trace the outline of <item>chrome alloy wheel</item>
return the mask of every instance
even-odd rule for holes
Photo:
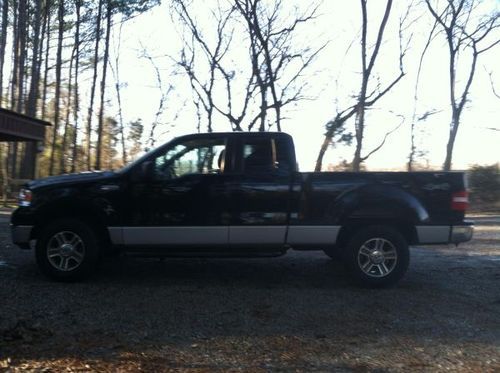
[[[85,253],[85,246],[80,236],[73,232],[69,231],[61,231],[52,236],[49,240],[47,247],[47,257],[50,264],[59,271],[71,271],[80,266],[84,259]]]
[[[373,277],[384,277],[391,273],[396,266],[398,258],[395,246],[389,241],[383,238],[372,238],[363,243],[358,252],[358,264],[360,269],[367,275]]]

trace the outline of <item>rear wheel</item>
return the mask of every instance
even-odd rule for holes
[[[407,271],[409,264],[409,253],[408,244],[405,238],[396,230],[388,226],[371,226],[358,231],[353,235],[346,248],[345,255],[346,262],[354,278],[360,283],[365,286],[372,287],[383,287],[392,285],[399,281]]]
[[[53,279],[60,281],[73,281],[82,279],[88,276],[96,267],[99,257],[99,243],[95,233],[88,225],[78,220],[72,219],[62,219],[53,222],[44,227],[36,244],[36,258],[38,266],[45,275]]]

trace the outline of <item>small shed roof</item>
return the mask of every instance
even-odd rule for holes
[[[51,125],[49,122],[30,117],[13,111],[2,108],[0,108],[0,141],[43,141],[45,137],[45,131],[46,127]]]

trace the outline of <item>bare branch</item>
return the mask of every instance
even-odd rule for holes
[[[494,84],[493,77],[493,72],[488,72],[489,78],[490,83],[492,91],[495,96],[500,99],[500,93],[497,92]]]
[[[383,36],[387,23],[390,13],[392,5],[392,0],[387,0],[386,7],[384,13],[383,18],[379,27],[376,42],[371,56],[370,61],[366,70],[369,76],[371,72],[378,54],[382,42]],[[366,4],[366,0],[362,0],[362,3]]]
[[[405,120],[404,116],[399,115],[397,116],[401,117],[401,122],[394,128],[385,134],[384,138],[383,139],[379,145],[371,151],[365,156],[360,158],[362,162],[363,162],[376,152],[380,150],[382,148],[386,141],[389,136],[401,127]]]

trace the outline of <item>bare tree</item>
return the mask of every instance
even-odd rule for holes
[[[413,106],[413,110],[412,117],[410,125],[410,151],[408,157],[407,169],[409,172],[413,171],[414,162],[417,155],[416,134],[416,127],[417,123],[428,118],[429,116],[437,112],[432,110],[420,116],[417,113],[417,108],[419,100],[419,92],[418,92],[423,64],[424,59],[430,45],[435,35],[435,31],[437,26],[437,22],[434,23],[430,31],[423,49],[420,55],[415,82],[414,89]]]
[[[294,35],[302,24],[315,19],[316,7],[308,8],[304,13],[290,13],[281,0],[268,3],[260,0],[233,0],[233,7],[230,2],[226,7],[222,7],[220,2],[212,12],[212,18],[216,20],[214,41],[210,43],[188,8],[186,0],[176,0],[176,9],[182,23],[188,32],[179,63],[185,71],[197,98],[195,104],[207,111],[209,131],[212,127],[212,118],[215,111],[226,118],[234,131],[252,130],[257,123],[260,131],[268,130],[274,126],[279,132],[282,126],[283,110],[285,106],[304,98],[303,90],[307,83],[301,80],[305,71],[325,45],[315,49],[310,47],[301,48],[297,47]],[[236,47],[232,44],[235,28],[244,25],[245,39],[249,54],[249,69],[240,68],[230,57],[232,50],[241,47],[241,39]],[[197,73],[200,69],[200,59],[199,54],[205,57],[206,73]],[[214,91],[225,91],[225,101],[219,95],[215,101]],[[274,120],[269,120],[269,111],[274,114]]]
[[[49,171],[49,175],[53,175],[54,171],[55,155],[57,138],[57,134],[59,126],[60,116],[60,104],[61,82],[62,56],[63,39],[64,29],[64,14],[65,10],[64,5],[64,0],[59,0],[58,7],[58,38],[56,62],[56,74],[54,112],[54,124],[52,136],[52,145],[50,158]]]
[[[110,66],[115,82],[115,89],[118,107],[119,130],[121,142],[122,152],[122,163],[125,164],[127,163],[127,157],[125,139],[125,134],[123,112],[121,93],[122,84],[120,78],[120,54],[122,38],[122,31],[124,22],[121,22],[118,31],[117,44],[114,50],[114,57],[115,55],[114,65],[110,62]]]
[[[75,67],[74,98],[73,117],[74,125],[74,129],[72,143],[71,171],[73,174],[76,170],[76,162],[78,147],[77,141],[78,137],[79,123],[80,95],[79,90],[80,57],[80,44],[81,16],[82,0],[75,0],[76,20],[76,27],[74,43],[75,43]]]
[[[473,0],[447,0],[444,7],[440,7],[438,3],[425,0],[429,11],[441,28],[445,36],[449,54],[449,89],[451,109],[451,119],[445,159],[442,170],[449,171],[452,167],[452,160],[455,141],[458,131],[463,110],[467,101],[476,70],[477,62],[480,55],[490,50],[500,43],[499,35],[493,35],[492,31],[497,29],[500,25],[500,13],[496,11],[478,19],[476,15],[479,3]],[[459,84],[461,78],[456,75],[459,69],[464,71],[465,85],[460,89]]]
[[[208,123],[207,128],[211,132],[214,112],[216,111],[225,117],[229,122],[233,131],[242,131],[242,122],[246,115],[249,103],[255,91],[254,74],[250,73],[245,86],[245,92],[241,97],[242,104],[237,106],[235,102],[233,85],[237,73],[235,63],[227,63],[227,67],[223,65],[222,61],[230,49],[234,33],[234,28],[227,25],[234,15],[234,8],[222,9],[219,4],[216,10],[212,10],[212,17],[217,21],[215,47],[211,48],[208,42],[203,39],[202,34],[187,8],[183,6],[179,9],[182,13],[180,18],[187,27],[189,33],[184,44],[178,64],[182,67],[189,79],[194,96],[194,104],[196,108],[199,121],[201,120],[200,109],[203,108],[206,114]],[[215,85],[219,80],[227,97],[225,104],[215,102],[214,95]],[[209,74],[199,73],[199,62],[197,52],[199,50],[206,60]],[[201,79],[205,75],[209,77],[205,80]]]
[[[218,13],[212,11],[212,16],[216,19],[217,25],[215,42],[213,47],[204,39],[195,20],[191,14],[186,4],[186,0],[174,0],[174,9],[183,25],[185,29],[190,33],[187,37],[185,34],[185,41],[178,64],[183,68],[190,81],[191,87],[196,94],[198,104],[202,106],[206,113],[207,121],[207,132],[213,131],[213,117],[215,109],[214,93],[217,71],[221,69],[221,60],[227,52],[231,41],[231,37],[226,35],[227,25],[231,17],[233,12],[232,8],[226,11],[222,11],[218,2]],[[206,80],[202,80],[197,73],[195,69],[195,63],[198,47],[205,57],[208,64],[208,76]]]
[[[52,1],[46,1],[46,10],[45,14],[44,21],[47,25],[46,30],[46,40],[44,64],[44,73],[42,95],[42,111],[41,116],[43,120],[46,120],[47,104],[47,94],[49,83],[48,84],[49,64],[50,51],[51,31],[51,7]]]
[[[66,169],[67,159],[66,154],[68,142],[68,138],[71,126],[70,120],[70,116],[72,108],[73,88],[73,70],[74,62],[76,57],[77,45],[75,44],[71,53],[68,77],[67,91],[65,107],[65,120],[64,129],[62,134],[61,155],[59,160],[60,162],[60,173],[66,173]]]
[[[16,111],[20,112],[24,112],[25,108],[25,89],[26,71],[27,51],[28,19],[28,5],[27,0],[19,0],[18,17],[17,30],[18,28],[18,39],[17,52],[19,57],[17,67],[16,65],[17,83],[17,100]]]
[[[341,134],[340,141],[350,140],[347,133],[340,130],[350,118],[355,117],[355,130],[354,137],[356,144],[352,165],[352,170],[358,172],[362,163],[381,148],[392,133],[401,126],[402,122],[386,133],[379,144],[365,155],[362,154],[364,135],[366,127],[365,116],[367,109],[371,108],[383,97],[394,88],[399,81],[404,77],[403,61],[412,36],[407,39],[406,44],[403,40],[403,31],[412,7],[412,1],[408,6],[404,14],[399,20],[399,74],[383,86],[379,79],[374,79],[374,70],[384,38],[386,28],[392,8],[392,0],[387,0],[382,19],[378,27],[376,38],[369,57],[368,51],[370,45],[368,41],[368,19],[367,0],[361,0],[362,19],[360,43],[361,47],[361,81],[359,91],[354,104],[338,112],[334,120],[327,122],[325,135],[316,163],[315,170],[319,172],[322,168],[323,156],[337,134]],[[375,88],[370,89],[372,80],[376,81]]]
[[[90,101],[88,109],[86,136],[87,154],[87,168],[91,170],[91,156],[92,142],[91,138],[92,134],[92,120],[94,112],[94,107],[95,93],[97,81],[98,71],[99,53],[99,49],[101,37],[101,24],[102,14],[103,0],[99,0],[98,5],[97,15],[95,27],[95,42],[93,62],[93,75],[91,88],[90,93]]]
[[[1,8],[2,10],[1,24],[0,35],[0,106],[2,105],[3,97],[4,64],[5,60],[6,51],[7,35],[8,25],[9,17],[8,19],[9,5],[9,0],[3,0]]]
[[[376,61],[379,54],[388,20],[391,12],[392,4],[392,0],[387,0],[384,13],[380,24],[378,28],[376,40],[369,57],[367,55],[369,46],[367,38],[368,32],[368,21],[367,0],[361,0],[362,18],[361,47],[361,57],[362,67],[361,74],[362,80],[356,108],[357,109],[355,121],[355,134],[356,146],[354,156],[352,163],[353,171],[360,171],[360,166],[374,151],[365,156],[361,155],[363,144],[365,128],[365,119],[366,109],[374,104],[379,99],[393,88],[402,78],[405,74],[403,67],[403,58],[406,52],[400,47],[399,65],[400,71],[399,75],[383,88],[380,87],[371,93],[368,92],[369,84]]]
[[[35,117],[37,108],[37,103],[39,96],[40,65],[38,60],[39,58],[39,51],[41,40],[40,34],[44,35],[43,34],[41,28],[41,16],[35,16],[33,28],[34,30],[32,44],[32,53],[31,76],[30,86],[28,98],[27,114]],[[42,0],[36,0],[34,12],[38,15],[42,14]]]
[[[293,34],[300,25],[312,20],[316,17],[317,5],[301,14],[295,14],[285,21],[280,19],[280,15],[284,13],[283,1],[277,0],[270,6],[266,6],[261,0],[235,0],[236,7],[244,18],[246,22],[251,46],[251,54],[254,72],[261,91],[269,91],[272,102],[268,104],[263,100],[261,108],[274,110],[276,129],[281,132],[282,108],[291,102],[295,102],[301,99],[304,84],[292,90],[292,87],[317,55],[326,45],[326,44],[312,51],[306,49],[298,50],[293,43]],[[298,67],[285,82],[279,82],[285,78],[285,70],[289,70],[298,61]],[[265,124],[261,117],[260,131],[265,130]]]
[[[154,59],[149,54],[145,48],[143,48],[142,57],[147,59],[150,63],[155,71],[155,75],[158,89],[160,92],[160,97],[157,110],[155,114],[155,117],[151,125],[149,137],[147,140],[147,149],[154,148],[156,141],[155,137],[157,128],[160,123],[160,119],[163,114],[164,113],[168,97],[174,89],[174,85],[170,84],[166,88],[164,85],[160,71],[160,70]]]
[[[107,71],[109,60],[110,34],[111,34],[112,18],[113,13],[112,12],[112,0],[106,0],[106,28],[105,41],[103,62],[102,75],[100,89],[101,93],[100,100],[100,106],[98,118],[98,126],[97,137],[96,152],[95,169],[99,171],[101,167],[102,145],[103,136],[104,120],[104,116],[105,94],[106,87]]]
[[[34,0],[34,14],[30,17],[33,19],[33,32],[31,40],[32,47],[30,73],[31,77],[26,108],[26,114],[35,118],[37,112],[38,103],[40,96],[41,53],[40,52],[44,37],[42,26],[42,14],[45,10],[42,9],[42,0]],[[25,150],[22,157],[21,178],[29,179],[35,177],[35,172],[37,144],[36,142],[28,142],[25,146]]]

